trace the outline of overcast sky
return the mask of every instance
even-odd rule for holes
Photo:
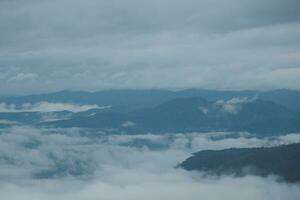
[[[95,90],[125,88],[133,89],[158,88],[178,89],[187,88],[230,89],[268,89],[285,88],[300,89],[300,0],[154,0],[24,0],[0,0],[0,94],[16,94],[48,92],[66,89],[81,90]]]

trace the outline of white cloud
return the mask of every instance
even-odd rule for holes
[[[195,151],[207,149],[220,149],[234,147],[270,146],[289,143],[300,142],[300,134],[292,134],[270,138],[255,138],[246,133],[203,133],[154,135],[150,134],[140,135],[108,135],[83,129],[38,129],[30,127],[15,127],[13,128],[0,130],[0,192],[2,200],[30,200],[34,199],[43,200],[56,199],[60,200],[67,199],[81,200],[86,199],[123,200],[141,200],[160,199],[171,200],[176,199],[181,200],[208,199],[213,200],[218,199],[233,200],[242,198],[246,200],[279,200],[283,199],[294,200],[300,195],[300,186],[276,182],[275,177],[261,178],[254,176],[248,176],[241,178],[234,178],[229,176],[215,177],[204,177],[197,173],[173,168]],[[38,179],[33,175],[45,170],[58,176],[46,179]],[[151,144],[158,144],[162,145],[160,149],[154,148]],[[229,136],[235,134],[234,138]]]
[[[10,78],[11,81],[24,81],[24,80],[26,81],[35,79],[39,76],[37,74],[33,73],[20,73]]]
[[[207,114],[209,111],[209,109],[201,106],[199,106],[198,109],[199,110],[205,114]]]
[[[1,124],[8,125],[18,125],[19,123],[19,122],[8,120],[6,120],[0,119],[0,126]]]
[[[236,97],[226,101],[223,100],[219,100],[215,102],[215,105],[220,106],[224,112],[226,112],[232,114],[236,114],[242,109],[244,104],[247,104],[252,102],[256,100],[256,98],[240,97]]]
[[[127,121],[125,122],[120,126],[125,127],[132,127],[137,125],[135,123],[130,121]]]
[[[105,109],[110,107],[108,106],[99,107],[99,106],[94,104],[92,105],[82,105],[66,103],[58,103],[60,102],[55,103],[43,101],[44,102],[33,103],[35,104],[27,103],[20,105],[22,106],[17,106],[13,104],[0,103],[0,112],[50,112],[63,111],[80,112],[85,111],[91,109]]]
[[[112,175],[113,181],[109,181],[98,179],[87,183],[83,181],[74,181],[70,180],[62,181],[53,180],[49,181],[36,181],[23,185],[24,186],[7,184],[0,189],[2,200],[33,200],[31,199],[45,200],[55,199],[60,200],[70,199],[77,200],[85,200],[83,199],[96,200],[100,199],[109,200],[117,200],[121,199],[126,200],[151,200],[155,199],[174,200],[197,200],[202,199],[217,200],[221,199],[228,200],[237,200],[242,198],[246,200],[293,200],[297,199],[300,193],[297,185],[292,186],[287,184],[276,183],[272,178],[268,179],[264,179],[256,177],[248,177],[236,179],[228,177],[225,177],[219,180],[204,178],[198,181],[188,177],[183,173],[175,172],[156,174],[138,171],[130,171],[124,170]]]

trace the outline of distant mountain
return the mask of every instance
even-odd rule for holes
[[[0,103],[6,103],[20,105],[26,103],[36,103],[42,101],[81,104],[96,104],[100,106],[104,106],[111,105],[114,110],[118,112],[123,111],[130,111],[143,108],[148,108],[153,107],[176,98],[184,98],[198,96],[210,101],[227,100],[237,97],[256,97],[263,100],[272,101],[280,105],[282,105],[292,110],[296,110],[300,111],[300,91],[290,90],[286,89],[262,92],[258,91],[220,91],[214,90],[192,89],[177,91],[161,90],[111,90],[94,92],[72,91],[63,91],[54,93],[24,96],[0,97]]]
[[[210,131],[247,131],[266,135],[267,134],[284,133],[300,131],[300,117],[299,113],[291,111],[287,108],[269,101],[251,98],[235,98],[225,101],[221,100],[216,102],[206,100],[200,97],[192,97],[188,98],[179,98],[168,101],[152,108],[139,109],[134,111],[126,112],[119,112],[109,111],[95,112],[91,115],[80,115],[68,120],[63,120],[41,124],[43,125],[59,127],[74,127],[97,128],[105,128],[103,129],[115,128],[119,130],[132,133],[139,132],[151,132],[155,133],[170,132]]]
[[[272,101],[278,104],[285,106],[290,109],[293,110],[300,111],[300,92],[295,90],[279,89],[281,90],[268,91],[261,93],[259,93],[258,97],[265,100]]]
[[[94,92],[63,91],[55,93],[14,97],[0,97],[0,127],[5,127],[17,124],[25,124],[60,127],[79,127],[109,129],[113,129],[130,133],[147,132],[159,133],[164,132],[218,131],[247,131],[261,135],[294,132],[300,131],[300,92],[286,89],[265,92],[251,91],[220,91],[210,90],[191,89],[179,91],[157,90],[113,90]],[[34,106],[41,105],[40,102],[46,102],[47,105],[54,106],[48,103],[61,103],[74,104],[73,107],[84,105],[99,105],[97,106],[90,106],[92,109],[86,111],[76,112],[67,111],[53,112],[42,111],[38,112],[28,112],[27,109],[14,111],[19,108],[24,108],[28,105]],[[99,109],[103,106],[109,107],[107,109]],[[55,104],[55,106],[65,106],[62,104]],[[13,112],[9,112],[10,107],[14,109]]]
[[[243,176],[247,174],[258,175],[260,176],[275,175],[281,176],[285,180],[292,182],[300,182],[300,143],[296,144],[293,144],[267,148],[246,148],[236,149],[214,150],[207,150],[198,152],[180,164],[179,167],[189,170],[194,170],[203,171],[209,174],[216,175],[228,174],[230,175]]]

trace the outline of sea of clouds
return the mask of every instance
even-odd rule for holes
[[[300,185],[281,182],[277,182],[275,175],[264,178],[255,176],[235,177],[227,176],[215,177],[203,176],[203,172],[189,172],[175,167],[195,151],[210,149],[221,149],[233,147],[247,147],[270,146],[300,142],[300,134],[291,134],[269,138],[256,138],[247,133],[226,133],[222,132],[210,133],[168,134],[156,135],[152,134],[134,135],[110,134],[96,130],[78,129],[41,129],[25,126],[17,126],[7,129],[0,129],[0,192],[1,200],[48,200],[52,199],[63,200],[67,199],[78,200],[116,200],[151,200],[156,199],[173,200],[224,199],[232,200],[236,199],[279,200],[294,200],[300,197]]]

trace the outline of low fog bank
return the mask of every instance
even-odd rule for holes
[[[25,103],[21,105],[9,104],[1,102],[0,103],[0,112],[9,113],[31,112],[57,112],[64,111],[77,112],[81,112],[86,111],[92,109],[100,109],[107,108],[107,106],[105,106],[99,107],[99,106],[95,104],[91,105],[83,105],[67,103],[56,102],[56,103],[44,101],[43,101],[32,104],[33,103]]]
[[[26,199],[30,200],[59,199],[126,199],[131,200],[164,199],[168,200],[179,199],[240,199],[280,199],[297,199],[300,195],[300,185],[277,182],[275,175],[264,178],[253,176],[248,176],[241,178],[236,178],[228,176],[218,177],[203,176],[203,174],[174,168],[177,164],[190,156],[192,152],[209,149],[221,149],[233,147],[248,147],[271,146],[300,142],[300,134],[292,134],[270,138],[256,138],[246,133],[199,133],[154,135],[150,134],[140,135],[107,135],[103,132],[91,131],[80,129],[39,129],[31,127],[16,127],[0,130],[0,189],[1,199],[5,200]]]
[[[275,182],[273,178],[264,179],[257,177],[250,177],[238,178],[224,177],[218,180],[206,178],[206,179],[195,180],[182,172],[173,172],[160,174],[158,173],[150,173],[146,171],[123,170],[115,174],[111,174],[110,178],[98,179],[89,181],[61,180],[52,180],[32,181],[26,184],[9,184],[11,183],[2,184],[0,189],[1,199],[18,200],[48,200],[52,199],[63,200],[67,199],[80,200],[116,200],[120,199],[129,200],[151,200],[156,199],[175,200],[195,200],[204,199],[215,200],[219,199],[230,200],[236,200],[240,199],[251,200],[294,200],[298,199],[300,194],[299,185],[289,185],[282,183]]]

